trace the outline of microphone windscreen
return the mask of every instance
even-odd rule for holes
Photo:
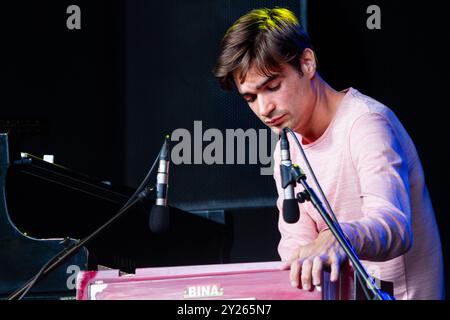
[[[170,217],[170,211],[168,206],[154,205],[153,206],[151,210],[149,220],[149,224],[150,230],[154,233],[163,233],[167,231],[169,227]]]
[[[298,222],[300,215],[299,207],[298,203],[296,199],[285,199],[283,202],[283,217],[285,222],[291,224]]]

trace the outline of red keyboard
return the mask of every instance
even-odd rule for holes
[[[118,270],[95,271],[79,272],[77,280],[77,299],[82,300],[184,300],[214,299],[271,300],[345,300],[353,298],[353,272],[341,272],[340,280],[335,283],[329,283],[329,273],[324,272],[323,286],[321,292],[315,288],[310,291],[294,288],[290,284],[288,270],[279,270],[283,262],[263,262],[257,263],[206,265],[137,269],[135,274],[120,275]]]

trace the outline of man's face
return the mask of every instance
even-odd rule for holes
[[[273,76],[269,77],[259,74],[253,66],[247,74],[244,82],[241,85],[236,73],[234,78],[237,88],[242,97],[246,100],[252,110],[261,120],[277,134],[280,134],[283,128],[288,127],[300,133],[309,129],[308,127],[313,110],[315,96],[314,96],[311,84],[311,79],[302,75],[289,64],[284,64],[279,72]]]

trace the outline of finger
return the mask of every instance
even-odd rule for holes
[[[316,286],[320,286],[322,281],[323,259],[322,261],[322,258],[318,256],[316,257],[315,257],[313,261],[312,272],[312,277],[313,285]]]
[[[340,262],[338,258],[333,258],[331,262],[331,271],[330,280],[331,282],[335,282],[338,280],[340,271]]]
[[[313,264],[310,259],[305,259],[303,262],[301,269],[301,276],[302,288],[307,291],[311,289],[312,275],[312,270]]]
[[[291,285],[294,287],[299,287],[299,281],[300,273],[302,262],[301,260],[296,260],[292,262],[290,269],[290,277]]]
[[[280,270],[284,271],[285,270],[289,270],[291,266],[292,262],[293,261],[284,261],[280,264],[279,269]]]

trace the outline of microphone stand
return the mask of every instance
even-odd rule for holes
[[[44,265],[38,273],[21,287],[8,297],[8,300],[21,299],[31,288],[37,282],[61,264],[61,263],[74,254],[86,244],[97,236],[125,214],[138,203],[149,198],[151,188],[146,188],[141,192],[140,192],[134,200],[127,204],[113,217],[89,235],[83,239],[71,246],[62,250],[54,257]]]
[[[74,254],[86,244],[110,226],[138,203],[142,201],[145,201],[150,198],[150,192],[154,189],[146,187],[148,183],[151,174],[159,158],[164,147],[168,142],[169,136],[166,136],[164,144],[153,164],[146,176],[135,192],[118,212],[118,213],[88,236],[69,247],[62,250],[48,261],[33,278],[32,278],[8,297],[7,300],[12,300],[17,298],[18,300],[22,299],[35,284],[37,282],[68,258]]]
[[[345,252],[352,264],[358,277],[363,280],[362,286],[366,285],[369,290],[371,291],[374,296],[374,300],[395,300],[390,295],[382,291],[377,286],[375,282],[362,265],[360,260],[342,231],[337,222],[333,221],[330,215],[325,208],[313,189],[307,183],[305,174],[298,165],[293,165],[289,166],[282,166],[282,170],[286,172],[280,174],[286,176],[290,175],[291,179],[291,182],[299,183],[303,186],[304,191],[297,194],[297,201],[302,204],[306,201],[310,201],[321,216]]]

